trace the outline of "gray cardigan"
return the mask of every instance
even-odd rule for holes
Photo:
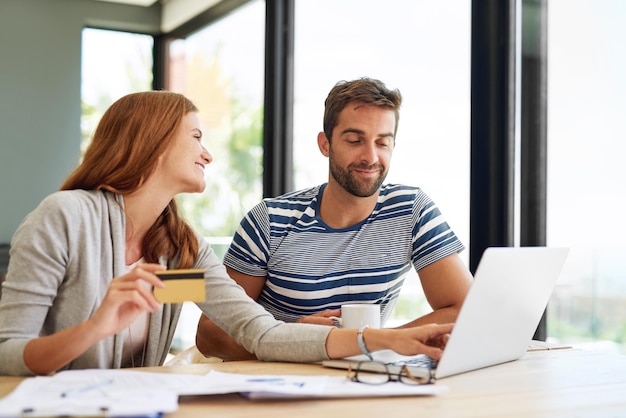
[[[89,318],[100,304],[105,295],[111,279],[125,273],[125,220],[122,197],[108,192],[74,190],[57,192],[44,199],[38,207],[26,217],[14,235],[11,245],[10,262],[0,301],[0,375],[33,375],[23,361],[24,347],[30,339],[51,334],[75,325]],[[331,327],[301,324],[286,324],[277,320],[246,295],[242,288],[232,280],[208,243],[199,235],[199,256],[193,268],[205,269],[206,302],[197,304],[203,312],[249,351],[255,353],[259,359],[306,362],[319,361],[327,358],[325,342]],[[166,358],[182,306],[175,304],[165,304],[157,312],[151,313],[144,366],[161,365]],[[123,337],[119,334],[100,341],[63,369],[108,368],[121,368]],[[160,260],[168,267],[172,260]]]

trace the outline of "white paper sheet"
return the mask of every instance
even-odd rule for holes
[[[344,377],[332,376],[299,376],[251,375],[229,374],[214,371],[209,375],[217,382],[226,382],[233,387],[238,387],[238,392],[250,399],[260,399],[271,398],[275,399],[316,398],[382,397],[405,396],[430,396],[442,394],[448,391],[447,386],[437,384],[419,385],[409,385],[398,382],[390,382],[383,384],[375,385],[353,382]]]
[[[52,376],[40,376],[26,379],[11,393],[0,401],[0,417],[26,416],[30,417],[43,416],[146,416],[176,411],[178,407],[178,393],[169,386],[176,383],[178,375],[158,374],[153,375],[149,373],[132,371],[114,370],[79,370],[77,371],[64,371]],[[189,375],[184,377],[194,378],[199,376]]]
[[[438,395],[447,391],[447,387],[439,385],[407,385],[397,382],[391,382],[381,385],[370,385],[352,382],[344,377],[327,376],[273,375],[257,375],[226,373],[212,371],[205,375],[200,375],[117,370],[79,370],[62,372],[48,377],[36,377],[25,379],[11,394],[0,400],[0,417],[35,416],[143,416],[177,411],[179,395],[203,395],[239,393],[251,399],[277,398],[318,398]]]

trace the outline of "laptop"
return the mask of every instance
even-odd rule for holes
[[[568,248],[528,247],[490,247],[485,250],[475,273],[473,282],[460,311],[441,358],[435,363],[425,355],[406,357],[389,350],[383,350],[372,353],[375,361],[386,363],[391,374],[398,374],[405,363],[415,377],[433,377],[437,379],[519,359],[525,353],[545,309],[569,252]],[[322,361],[323,366],[346,369],[350,366],[354,369],[359,362],[369,360],[364,354],[343,359]],[[367,369],[367,364],[361,364],[361,370]]]

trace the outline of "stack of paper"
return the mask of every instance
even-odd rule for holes
[[[420,396],[441,394],[447,392],[447,387],[440,385],[408,385],[398,382],[390,382],[379,385],[372,385],[353,382],[344,377],[330,376],[260,375],[248,375],[224,373],[213,371],[206,377],[212,381],[209,386],[221,386],[225,393],[237,392],[251,399],[274,398],[331,398],[364,397]]]
[[[11,394],[0,400],[0,417],[34,416],[145,416],[176,411],[178,407],[178,397],[182,395],[202,395],[239,393],[251,399],[272,398],[317,398],[436,395],[446,392],[447,387],[439,385],[407,385],[397,382],[391,382],[381,385],[370,385],[352,382],[344,377],[284,375],[252,375],[225,373],[213,371],[205,375],[198,375],[118,370],[81,370],[61,372],[53,376],[27,378]]]
[[[149,373],[115,370],[82,370],[61,372],[53,376],[40,376],[26,379],[9,395],[0,400],[0,417],[73,416],[147,416],[176,411],[178,407],[178,393],[170,388],[161,386],[159,380],[170,382],[176,379],[175,375],[165,380],[165,376],[155,376],[153,381]]]

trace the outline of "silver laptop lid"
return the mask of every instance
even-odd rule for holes
[[[518,359],[525,353],[543,313],[567,256],[569,250],[565,248],[525,247],[492,247],[485,250],[474,277],[474,281],[465,300],[443,354],[436,369],[435,376],[439,378]]]
[[[460,312],[449,340],[434,373],[436,379],[518,359],[524,354],[530,343],[566,259],[569,250],[564,248],[528,247],[491,247],[485,251],[474,276],[474,280]],[[413,356],[402,356],[390,350],[373,352],[374,360],[388,364],[389,371],[394,374],[399,373],[401,364],[412,364]],[[324,366],[338,368],[356,367],[360,361],[369,360],[363,355],[343,359],[323,361]],[[424,376],[431,372],[426,369],[410,365],[410,372],[417,376]],[[366,364],[360,367],[367,370]]]

